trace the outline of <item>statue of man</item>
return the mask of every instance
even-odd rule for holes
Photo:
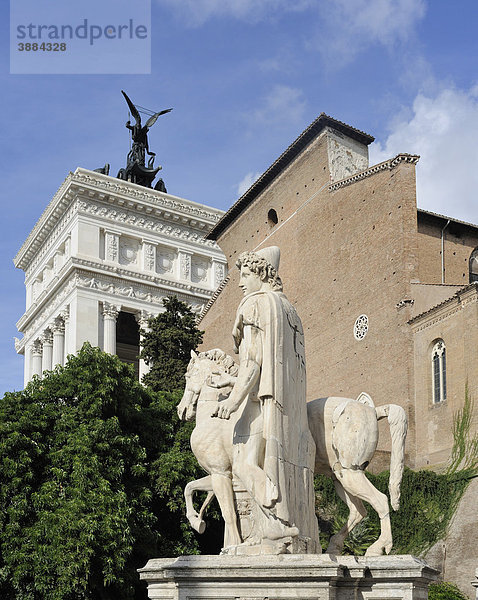
[[[265,515],[265,524],[262,528],[261,537],[273,540],[299,536],[308,542],[308,552],[316,552],[318,545],[318,528],[314,508],[313,476],[315,448],[307,422],[305,355],[303,328],[295,309],[282,292],[282,283],[278,275],[280,252],[278,247],[271,247],[255,252],[245,252],[240,255],[236,264],[240,270],[240,287],[245,295],[237,310],[233,333],[235,349],[239,354],[239,369],[236,382],[228,398],[218,403],[215,416],[226,419],[239,408],[243,412],[236,425],[233,438],[233,473],[239,479]]]

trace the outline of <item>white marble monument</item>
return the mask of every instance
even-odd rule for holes
[[[173,295],[189,304],[195,312],[200,312],[226,275],[226,260],[218,245],[203,238],[222,215],[222,211],[79,167],[75,172],[69,174],[43,213],[15,258],[14,264],[25,271],[26,310],[16,325],[24,337],[15,343],[17,352],[24,355],[24,384],[33,376],[64,362],[68,353],[75,353],[86,341],[137,365],[140,378],[147,368],[143,361],[136,361],[140,346],[139,325],[145,326],[149,317],[163,311],[162,298]]]
[[[196,426],[191,437],[191,448],[208,475],[187,485],[185,492],[187,515],[192,526],[201,534],[205,527],[204,512],[213,495],[217,497],[225,523],[224,546],[220,557],[186,557],[151,560],[140,572],[141,578],[147,581],[149,598],[288,599],[292,598],[348,600],[352,598],[420,600],[427,597],[427,585],[438,574],[424,563],[409,556],[381,557],[393,548],[388,499],[369,482],[363,473],[375,451],[378,439],[378,420],[387,416],[392,438],[390,493],[393,508],[398,509],[408,419],[400,406],[390,404],[376,408],[365,392],[356,399],[329,397],[306,403],[304,334],[299,316],[282,291],[282,283],[278,274],[280,252],[276,246],[240,255],[237,262],[244,298],[238,307],[232,335],[239,358],[238,364],[220,349],[192,354],[186,375],[185,393],[178,407],[179,417],[186,419],[196,418]],[[326,554],[321,554],[315,508],[313,472],[329,474],[350,511],[348,522],[330,541]],[[365,515],[364,500],[375,506],[381,521],[381,535],[362,558],[339,556],[346,536]],[[194,508],[193,493],[198,490],[209,492],[199,511]]]
[[[380,537],[366,550],[368,557],[390,552],[393,544],[388,498],[371,484],[364,472],[375,452],[378,440],[378,420],[387,417],[392,439],[390,478],[390,496],[393,509],[398,510],[407,428],[406,414],[399,405],[389,404],[376,408],[368,394],[362,393],[356,400],[340,397],[319,398],[307,404],[305,398],[305,354],[303,329],[298,315],[283,293],[279,272],[280,248],[270,247],[259,251],[241,254],[236,264],[240,271],[239,285],[245,296],[238,308],[232,336],[239,356],[239,365],[219,349],[192,355],[187,371],[185,391],[178,408],[180,418],[191,420],[195,415],[197,424],[191,437],[191,447],[199,462],[209,475],[188,485],[185,490],[187,516],[192,526],[201,533],[205,529],[204,512],[213,495],[217,497],[225,523],[223,553],[243,554],[313,553],[320,550],[314,500],[313,473],[325,473],[333,479],[337,492],[351,511],[347,523],[330,541],[327,553],[341,554],[346,536],[367,515],[363,501],[369,502],[378,513],[381,523]],[[198,513],[194,507],[193,494],[199,490],[210,492]]]

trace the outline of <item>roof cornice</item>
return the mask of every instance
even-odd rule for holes
[[[124,209],[136,210],[145,214],[160,211],[164,218],[187,223],[192,227],[205,232],[218,222],[225,211],[216,209],[169,194],[146,188],[133,183],[124,181],[102,174],[79,167],[74,173],[70,172],[40,217],[15,257],[13,261],[16,267],[26,270],[32,259],[63,216],[71,203],[79,195],[85,195],[90,199],[94,199],[105,202],[111,206],[117,205]]]
[[[454,313],[463,306],[467,304],[471,301],[478,301],[478,282],[474,282],[465,286],[457,291],[451,296],[438,304],[415,316],[408,321],[408,324],[412,326],[416,332],[431,325]]]
[[[406,163],[416,165],[418,162],[420,157],[417,155],[413,155],[405,153],[401,153],[392,158],[372,166],[351,176],[341,180],[331,183],[328,188],[330,192],[334,191],[342,187],[345,187],[375,174],[384,170],[390,170],[402,163]]]
[[[478,225],[468,222],[457,219],[452,217],[429,211],[422,209],[418,209],[417,212],[419,216],[422,215],[426,217],[430,217],[434,219],[439,220],[443,223],[448,221],[476,229],[478,228]]]

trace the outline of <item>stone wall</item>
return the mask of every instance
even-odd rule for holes
[[[415,407],[417,423],[423,424],[416,430],[415,464],[417,468],[441,465],[447,462],[453,442],[452,424],[454,415],[463,406],[465,395],[465,388],[467,381],[471,398],[478,398],[478,382],[476,376],[478,369],[478,355],[476,351],[478,344],[478,295],[476,285],[471,285],[460,293],[412,321],[415,343],[414,355],[415,369]],[[437,339],[443,340],[446,348],[446,380],[447,396],[445,401],[437,403],[433,401],[431,351]],[[475,412],[473,431],[478,431],[478,412]]]
[[[329,395],[357,396],[362,391],[369,393],[378,405],[392,402],[402,405],[408,412],[411,425],[408,444],[414,446],[413,382],[413,342],[407,321],[410,317],[409,305],[400,303],[411,296],[410,282],[417,277],[415,173],[413,164],[399,162],[393,169],[384,169],[330,192],[326,136],[320,136],[219,237],[218,242],[228,259],[231,278],[199,326],[206,331],[202,348],[221,347],[228,352],[232,351],[231,332],[235,311],[242,295],[237,286],[237,270],[233,265],[239,252],[269,245],[278,245],[282,252],[280,274],[284,282],[284,291],[297,309],[304,325],[307,357],[309,399]],[[368,316],[369,331],[361,341],[354,338],[354,324],[359,315]],[[267,222],[270,208],[276,209],[279,219],[276,226]],[[388,450],[389,438],[384,425],[379,448]]]
[[[445,270],[444,283],[448,284],[465,285],[469,282],[469,260],[471,253],[478,245],[478,229],[451,222],[445,229],[443,233],[444,239],[444,266]],[[433,283],[438,284],[442,283],[442,271],[441,250],[442,230],[447,224],[447,217],[439,217],[418,211],[418,239],[419,265],[418,278],[423,283]]]

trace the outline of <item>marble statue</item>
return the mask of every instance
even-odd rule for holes
[[[362,500],[368,501],[377,511],[381,520],[381,537],[367,550],[370,556],[390,551],[392,543],[388,499],[371,485],[363,473],[375,451],[378,439],[378,419],[387,416],[392,431],[391,499],[393,507],[397,509],[402,471],[406,420],[404,410],[392,404],[375,409],[369,395],[363,394],[356,400],[333,397],[318,399],[307,404],[305,398],[305,357],[302,325],[294,308],[282,292],[282,284],[278,275],[279,249],[274,247],[259,251],[240,254],[237,264],[241,272],[239,284],[245,295],[238,308],[233,333],[239,364],[219,349],[192,355],[186,374],[186,389],[177,410],[181,419],[196,419],[196,426],[191,437],[191,448],[208,475],[187,485],[185,492],[188,519],[197,532],[205,531],[204,512],[213,495],[217,497],[225,524],[223,553],[239,554],[320,553],[313,483],[313,472],[326,473],[333,477],[337,492],[347,503],[350,513],[347,523],[330,541],[328,552],[338,555],[349,532],[366,515]],[[207,491],[208,495],[199,512],[194,509],[193,494],[196,490]]]

